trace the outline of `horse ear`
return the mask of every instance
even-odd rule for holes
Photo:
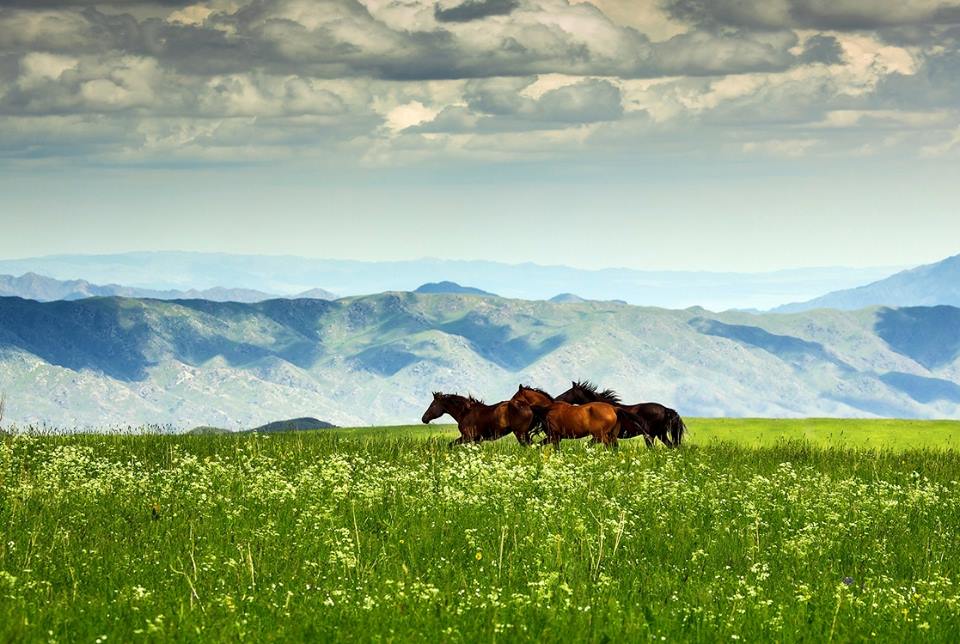
[[[577,382],[575,381],[571,381],[571,385],[574,387],[578,386],[577,385]]]

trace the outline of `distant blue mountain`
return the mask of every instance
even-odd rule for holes
[[[434,259],[385,262],[334,260],[286,256],[267,256],[180,252],[145,252],[109,255],[65,255],[0,261],[0,273],[19,274],[31,271],[62,280],[81,278],[97,283],[119,283],[136,288],[185,290],[218,287],[236,287],[289,296],[319,286],[342,295],[360,295],[392,291],[410,291],[425,283],[445,279],[513,299],[543,300],[560,293],[574,293],[585,299],[598,301],[621,300],[637,305],[683,308],[700,305],[712,310],[759,308],[766,309],[788,302],[808,299],[823,293],[869,283],[895,273],[895,268],[822,268],[787,270],[767,273],[719,273],[684,271],[647,271],[619,268],[592,270],[527,263],[511,264],[487,261],[453,261]]]
[[[575,294],[571,293],[561,293],[549,299],[550,302],[557,303],[582,303],[586,301],[585,299]]]
[[[478,288],[462,286],[454,282],[448,281],[440,281],[442,282],[427,283],[420,286],[413,292],[427,294],[466,294],[486,296],[496,296],[495,294],[482,290]]]
[[[877,305],[894,307],[947,305],[960,306],[960,254],[939,262],[900,272],[889,277],[857,288],[835,291],[808,301],[789,304],[778,307],[773,311],[787,313],[822,308],[853,310]]]
[[[41,301],[76,300],[91,297],[108,297],[115,296],[169,300],[188,299],[200,299],[223,302],[242,302],[251,303],[282,297],[277,295],[247,288],[234,288],[214,287],[201,290],[162,290],[124,286],[116,284],[99,285],[83,280],[59,280],[34,273],[26,273],[18,277],[10,275],[0,275],[0,296],[10,296]],[[336,299],[336,295],[318,287],[304,292],[295,294],[291,297],[301,299]]]

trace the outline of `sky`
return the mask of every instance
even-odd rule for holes
[[[809,266],[900,266],[931,262],[960,252],[960,180],[960,0],[255,0],[78,2],[67,0],[0,0],[0,257],[172,249],[379,260],[431,257],[646,269],[760,271]]]

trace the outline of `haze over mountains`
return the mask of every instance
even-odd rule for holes
[[[8,420],[71,427],[146,423],[243,428],[298,415],[346,425],[416,422],[431,391],[444,390],[508,398],[520,381],[561,392],[573,378],[589,378],[619,390],[629,401],[656,400],[675,406],[688,416],[879,416],[960,418],[960,306],[957,256],[853,289],[834,293],[770,313],[735,311],[715,314],[701,307],[673,310],[591,300],[561,289],[548,301],[505,298],[476,287],[448,281],[426,283],[413,292],[388,292],[329,301],[323,289],[302,294],[304,299],[278,299],[256,289],[158,290],[46,278],[34,274],[0,279],[0,294],[13,291],[33,298],[0,297],[0,388],[8,392]],[[492,265],[505,276],[516,275],[521,266]],[[558,267],[533,267],[536,271],[578,272]],[[936,304],[895,308],[876,304]]]
[[[642,271],[627,269],[586,270],[568,267],[474,261],[451,261],[431,259],[390,262],[368,262],[281,256],[256,256],[203,253],[159,252],[106,255],[67,255],[0,261],[0,274],[21,274],[30,271],[61,280],[84,279],[97,284],[109,283],[154,290],[182,290],[234,287],[288,296],[319,287],[341,295],[359,295],[389,291],[410,291],[425,283],[447,280],[504,296],[525,299],[547,299],[568,292],[589,300],[622,300],[633,304],[677,308],[699,305],[716,311],[732,308],[765,309],[790,302],[809,299],[834,290],[857,286],[891,275],[895,268],[812,268],[752,274],[667,271]]]
[[[338,300],[272,300],[255,304],[103,298],[45,303],[0,297],[0,382],[8,395],[8,421],[43,422],[69,427],[148,423],[239,428],[300,415],[346,425],[416,422],[434,390],[470,392],[496,400],[510,397],[520,381],[559,392],[574,378],[590,378],[621,391],[627,401],[658,400],[691,416],[879,416],[960,418],[960,308],[943,306],[900,309],[872,308],[855,311],[820,310],[796,314],[711,313],[703,309],[671,310],[595,302],[556,303],[451,294],[386,293]]]
[[[20,276],[0,275],[0,296],[11,296],[40,301],[75,300],[90,297],[102,297],[117,296],[168,300],[185,299],[202,299],[221,302],[232,301],[249,303],[284,297],[252,289],[215,287],[199,290],[195,289],[183,290],[159,290],[124,286],[116,284],[98,285],[82,280],[58,280],[33,273],[27,273]],[[291,298],[336,299],[336,295],[323,289],[315,288],[302,293],[294,294]]]
[[[960,254],[938,262],[903,271],[886,278],[860,287],[832,292],[812,300],[780,306],[774,311],[787,313],[820,308],[833,308],[851,310],[879,304],[890,306],[929,306],[943,304],[960,306]]]

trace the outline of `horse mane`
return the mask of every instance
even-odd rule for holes
[[[440,392],[433,392],[434,396],[446,399],[458,399],[471,405],[487,405],[482,399],[477,398],[472,395],[465,396],[458,394],[451,394]]]
[[[538,393],[552,400],[555,398],[552,395],[542,389],[525,385],[521,385],[522,389],[530,390]]]
[[[576,387],[584,390],[599,401],[616,405],[622,402],[617,392],[611,389],[606,389],[602,391],[598,391],[598,386],[587,380],[582,381],[577,381],[575,384]]]

